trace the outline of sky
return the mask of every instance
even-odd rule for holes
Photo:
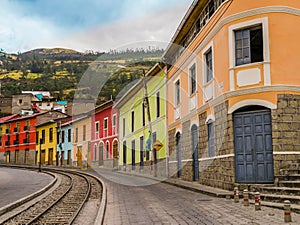
[[[109,51],[110,49],[131,48],[138,43],[144,43],[140,46],[147,45],[162,45],[159,47],[166,47],[174,34],[180,22],[187,11],[193,0],[1,0],[0,13],[1,17],[0,24],[0,46],[6,53],[12,53],[23,52],[37,48],[52,48],[57,47],[68,48],[83,52],[88,50],[99,51]]]

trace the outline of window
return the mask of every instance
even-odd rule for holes
[[[71,142],[71,129],[68,129],[68,142]]]
[[[87,140],[86,139],[86,125],[83,125],[83,141]]]
[[[142,105],[142,126],[145,126],[146,119],[145,116],[145,104],[143,100]]]
[[[264,60],[263,57],[263,38],[262,25],[258,25],[253,27],[235,31],[235,46],[236,62],[236,66],[242,65],[245,64],[257,62],[261,62]]]
[[[96,122],[95,125],[95,132],[99,132],[99,122]]]
[[[160,92],[157,92],[156,95],[156,116],[157,118],[160,117]]]
[[[45,130],[42,130],[42,143],[45,143]]]
[[[61,142],[64,143],[65,139],[65,131],[63,129],[62,134],[62,138]]]
[[[125,124],[126,121],[124,117],[123,120],[123,125],[122,123],[123,127],[123,137],[124,137],[126,133],[125,130],[126,127]]]
[[[175,105],[179,105],[180,103],[180,80],[177,80],[175,83]]]
[[[116,127],[117,121],[117,116],[114,114],[112,118],[112,135],[118,134],[117,133]]]
[[[108,118],[105,118],[104,121],[104,130],[107,130],[108,128]]]
[[[112,127],[116,127],[116,122],[117,116],[115,115],[113,115]]]
[[[205,54],[205,72],[206,78],[205,76],[206,82],[207,83],[213,79],[213,68],[212,53],[212,49],[210,48]]]
[[[214,157],[215,155],[214,139],[214,123],[210,123],[207,125],[208,131],[208,157]]]
[[[189,70],[189,75],[190,89],[190,93],[191,95],[195,93],[196,91],[196,66],[194,63],[193,65]]]
[[[134,132],[134,111],[132,111],[131,114],[131,132]]]
[[[53,142],[53,128],[49,128],[49,142]]]

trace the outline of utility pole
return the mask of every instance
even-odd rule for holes
[[[143,68],[142,73],[143,73],[144,89],[145,92],[144,99],[145,102],[144,102],[147,108],[147,112],[148,126],[150,138],[150,144],[152,151],[152,156],[153,172],[153,176],[156,177],[157,175],[156,160],[157,162],[156,155],[156,151],[153,147],[152,133],[151,116],[150,111],[150,107],[148,95],[147,86],[145,70]]]
[[[43,140],[41,137],[39,140],[39,151],[40,149],[39,154],[39,172],[41,172],[41,158],[42,160],[41,153],[41,145]]]

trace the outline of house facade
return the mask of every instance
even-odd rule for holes
[[[162,176],[167,176],[167,167],[166,158],[167,154],[166,141],[166,102],[166,90],[165,82],[166,80],[164,64],[158,62],[145,76],[145,80],[147,88],[147,93],[149,104],[150,126],[148,120],[148,110],[145,95],[144,80],[142,79],[135,85],[113,106],[119,110],[119,138],[120,142],[119,151],[119,168],[129,171],[137,171],[155,175],[155,170],[157,175]],[[162,144],[162,148],[158,151],[153,151],[152,144],[159,140]],[[156,161],[155,168],[152,161]]]
[[[83,117],[77,119],[73,121],[73,134],[74,132],[73,141],[73,166],[79,167],[82,168],[86,168],[91,166],[91,151],[90,147],[91,135],[91,123],[92,119],[90,114],[88,114]]]
[[[9,118],[1,123],[1,144],[0,159],[2,162],[18,164],[35,164],[35,145],[36,147],[35,138],[36,130],[35,125],[37,120],[36,116],[32,116],[22,117],[14,115]]]
[[[58,165],[57,144],[57,122],[55,121],[50,121],[42,123],[41,123],[36,126],[36,151],[37,155],[36,160],[36,164],[39,164],[41,161],[41,165]]]
[[[119,155],[118,148],[119,144],[118,139],[118,115],[117,110],[112,108],[113,106],[113,101],[109,101],[104,103],[96,108],[92,116],[91,127],[91,156],[92,166],[96,167],[101,166],[112,168],[118,167],[118,161]]]
[[[60,166],[72,166],[73,156],[74,155],[73,150],[73,141],[74,135],[72,123],[73,121],[74,120],[70,119],[66,121],[58,121],[57,128],[57,150],[59,159],[58,161]]]
[[[237,184],[251,184],[274,183],[281,170],[300,160],[300,141],[299,137],[300,115],[300,82],[297,65],[300,34],[294,26],[300,22],[300,2],[289,0],[283,2],[278,0],[268,1],[195,0],[184,17],[164,54],[165,59],[169,65],[167,72],[167,108],[168,116],[167,120],[169,149],[169,163],[170,175],[174,177],[180,177],[185,180],[196,181],[202,184],[231,190]]]

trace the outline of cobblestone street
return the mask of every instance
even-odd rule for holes
[[[107,206],[104,224],[168,224],[236,224],[260,224],[264,225],[269,224],[300,224],[300,215],[292,213],[293,223],[283,223],[283,211],[278,209],[263,207],[261,211],[255,211],[253,205],[246,207],[242,205],[242,201],[239,203],[233,203],[233,200],[228,200],[220,198],[211,197],[203,194],[190,191],[167,184],[163,183],[158,183],[151,179],[127,175],[122,174],[106,170],[96,169],[97,173],[101,175],[107,186]],[[140,184],[143,186],[138,186]]]

